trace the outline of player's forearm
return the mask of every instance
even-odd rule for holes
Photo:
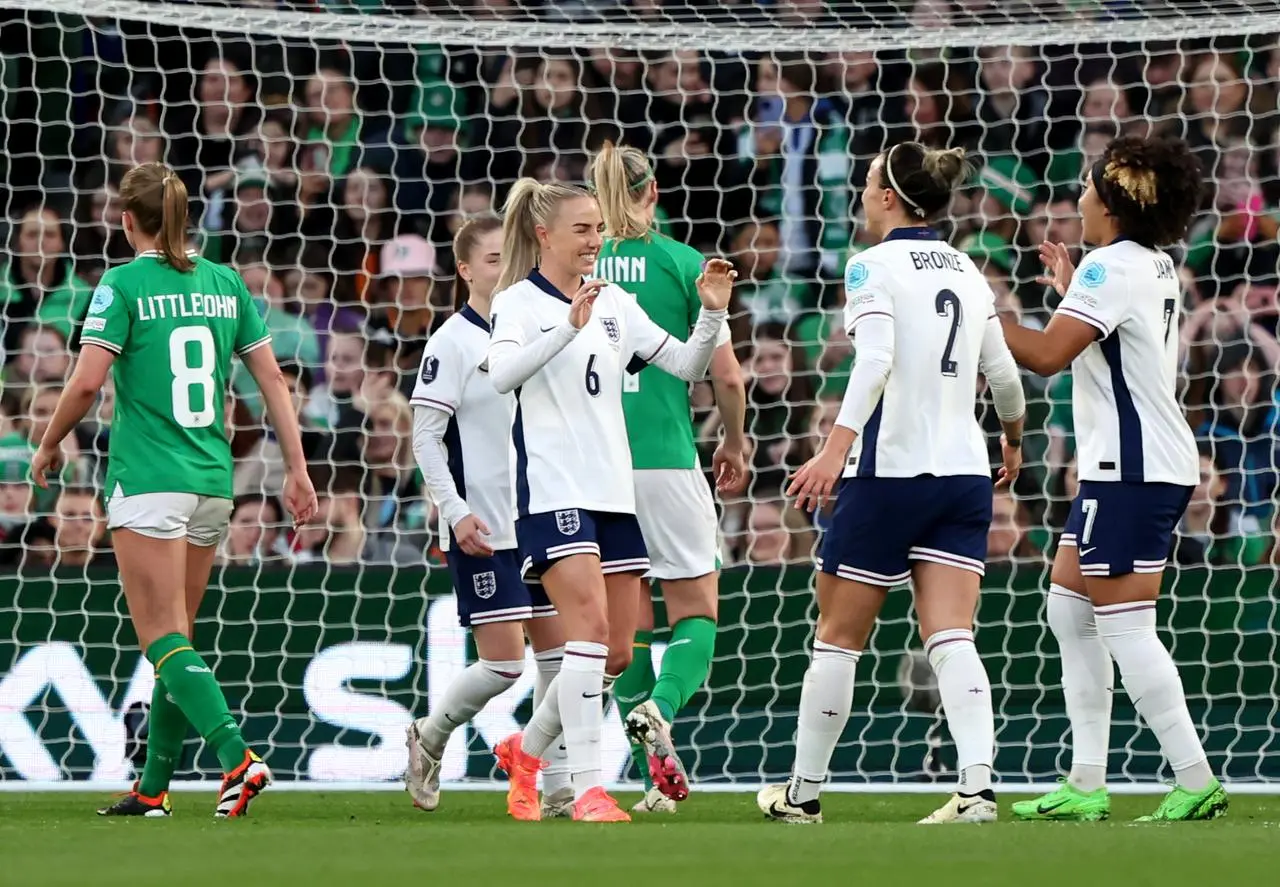
[[[724,442],[726,447],[741,451],[746,449],[745,426],[746,404],[745,383],[741,369],[733,350],[732,344],[721,344],[716,349],[712,359],[711,372],[715,402],[724,430]]]
[[[63,391],[41,441],[40,446],[50,450],[56,448],[75,428],[84,417],[97,398],[98,390],[76,381],[75,376]]]
[[[1050,376],[1059,372],[1070,363],[1071,357],[1062,357],[1045,332],[1024,327],[1012,320],[1003,321],[1005,339],[1017,364],[1043,376]]]
[[[705,378],[715,352],[721,327],[727,317],[727,310],[710,311],[704,308],[700,310],[699,316],[688,340],[683,343],[670,337],[651,361],[670,374],[687,381],[697,381]]]
[[[981,354],[982,369],[991,390],[997,415],[1003,423],[1021,419],[1025,412],[1026,402],[1020,374],[1013,356],[1006,344],[1000,321],[990,318],[984,332]]]
[[[836,426],[854,434],[861,433],[880,399],[888,380],[892,358],[863,350],[852,369],[841,407],[835,421]]]
[[[448,422],[448,416],[443,411],[427,407],[414,406],[413,449],[428,494],[435,503],[450,527],[454,526],[471,512],[467,504],[459,494],[449,469],[442,441],[444,429]]]
[[[828,456],[838,456],[840,460],[844,460],[857,437],[857,433],[847,427],[842,426],[837,423],[833,428],[822,448],[822,454]]]
[[[286,468],[290,472],[306,471],[306,459],[301,437],[301,433],[292,398],[282,373],[276,368],[275,377],[264,380],[257,380],[261,388],[265,410],[281,449]]]
[[[526,382],[571,342],[579,331],[566,321],[560,325],[544,333],[531,343],[524,345],[512,340],[495,339],[489,347],[486,360],[490,379],[499,393],[509,393]]]
[[[859,434],[879,403],[892,368],[896,345],[893,317],[880,313],[869,313],[856,319],[850,337],[854,344],[856,357],[836,421],[837,425]]]

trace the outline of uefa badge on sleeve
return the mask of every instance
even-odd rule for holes
[[[93,292],[88,310],[88,314],[101,314],[107,310],[114,300],[114,292],[111,286],[105,285],[98,285]]]
[[[496,592],[496,573],[493,571],[487,571],[473,575],[473,586],[476,596],[482,600],[486,600],[492,597]]]
[[[558,530],[562,535],[571,536],[577,533],[580,528],[580,517],[578,509],[555,511],[555,517]]]

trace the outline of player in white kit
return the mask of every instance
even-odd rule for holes
[[[618,675],[630,662],[642,576],[650,566],[636,515],[632,461],[622,407],[623,377],[652,363],[689,382],[705,376],[725,317],[734,275],[727,262],[712,259],[696,285],[703,308],[686,343],[669,335],[652,321],[629,294],[612,284],[589,278],[602,245],[603,220],[595,198],[580,188],[520,179],[507,197],[503,244],[503,270],[493,304],[487,370],[498,392],[515,391],[517,405],[512,426],[516,528],[525,581],[540,582],[560,615],[566,639],[561,671],[524,732],[499,743],[495,753],[511,780],[509,808],[536,791],[535,780],[545,748],[563,731],[575,797],[573,816],[578,821],[617,822],[631,819],[602,788],[600,751],[605,675]]]
[[[1043,333],[1010,324],[1005,331],[1017,362],[1046,377],[1071,366],[1080,486],[1055,557],[1048,601],[1048,622],[1061,650],[1064,698],[1072,730],[1072,769],[1062,786],[1044,797],[1014,804],[1013,814],[1022,819],[1095,820],[1108,818],[1110,806],[1105,783],[1115,659],[1129,698],[1157,737],[1177,783],[1148,821],[1213,819],[1227,810],[1227,796],[1211,771],[1188,710],[1177,667],[1156,633],[1156,601],[1174,532],[1199,477],[1198,448],[1176,396],[1181,289],[1175,264],[1159,247],[1182,239],[1200,203],[1202,174],[1198,163],[1182,140],[1125,138],[1113,142],[1091,170],[1079,204],[1085,240],[1097,246],[1076,272],[1063,244],[1043,244],[1040,254],[1062,301]]]
[[[757,797],[759,807],[770,819],[803,823],[821,821],[819,793],[851,709],[855,669],[890,587],[912,581],[920,631],[957,749],[960,789],[946,804],[921,822],[985,822],[998,816],[990,779],[994,752],[994,721],[989,682],[974,644],[973,627],[993,506],[993,485],[985,440],[975,416],[977,374],[985,373],[1004,432],[1000,485],[1010,485],[1018,473],[1025,401],[1018,372],[1003,337],[989,284],[970,258],[944,243],[928,222],[946,209],[968,172],[963,149],[936,151],[910,141],[877,156],[869,169],[863,201],[868,229],[881,242],[851,259],[846,269],[845,325],[857,355],[839,415],[822,451],[799,470],[789,489],[799,508],[821,508],[840,481],[832,522],[821,542],[817,588],[819,614],[813,657],[802,688],[793,778],[786,784],[765,787]]]
[[[461,624],[471,631],[479,659],[455,678],[433,710],[407,727],[408,762],[405,785],[416,806],[431,812],[439,805],[441,758],[450,735],[519,679],[525,668],[525,632],[534,651],[536,667],[535,706],[560,669],[564,639],[554,610],[541,587],[528,585],[522,580],[513,516],[509,437],[516,401],[512,394],[499,394],[480,368],[488,351],[490,303],[500,271],[501,219],[493,215],[471,218],[456,232],[454,247],[459,295],[466,298],[427,343],[411,402],[414,409],[414,450],[428,492],[437,507]],[[556,742],[548,752],[541,816],[565,816],[571,812],[573,796],[564,755]]]

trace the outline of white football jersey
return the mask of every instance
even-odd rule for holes
[[[932,228],[896,228],[880,243],[852,257],[846,265],[844,322],[851,339],[860,320],[877,315],[893,318],[895,354],[882,396],[851,449],[844,477],[909,477],[926,475],[991,475],[986,443],[976,416],[976,392],[986,324],[994,314],[994,297],[988,282],[969,257],[942,241]]]
[[[1160,482],[1194,486],[1200,480],[1195,439],[1176,398],[1181,287],[1174,261],[1162,251],[1145,248],[1131,241],[1121,241],[1092,251],[1074,277],[1056,312],[1090,324],[1098,330],[1098,338],[1073,361],[1073,408],[1080,480],[1099,481]]]
[[[670,337],[643,312],[633,296],[611,283],[599,291],[590,320],[564,348],[515,391],[517,404],[511,437],[514,453],[512,472],[517,517],[572,508],[634,514],[635,506],[632,462],[621,397],[628,366],[637,372],[665,347]],[[567,322],[570,300],[535,270],[529,277],[495,295],[492,310],[492,343],[507,342],[523,346]]]
[[[491,531],[486,540],[495,551],[517,547],[512,508],[513,494],[510,471],[511,429],[515,406],[515,396],[497,392],[481,366],[486,356],[490,335],[490,323],[467,305],[432,334],[425,347],[420,371],[410,403],[442,410],[451,416],[443,441],[455,487],[470,509]],[[440,534],[447,544],[450,528],[441,516]]]

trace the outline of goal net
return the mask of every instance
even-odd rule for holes
[[[103,271],[132,257],[120,226],[119,177],[137,161],[165,160],[192,194],[191,249],[237,269],[260,301],[296,400],[321,499],[321,522],[294,533],[278,505],[283,464],[250,379],[236,373],[226,402],[239,498],[195,634],[254,743],[285,782],[393,786],[404,768],[403,733],[475,654],[458,625],[433,510],[412,463],[408,390],[426,337],[454,310],[452,235],[465,217],[497,207],[518,175],[580,182],[591,151],[614,139],[646,150],[657,172],[660,230],[739,268],[731,325],[746,377],[752,479],[745,495],[722,501],[721,621],[712,676],[676,722],[676,738],[699,786],[751,786],[787,774],[814,617],[811,552],[820,529],[785,503],[781,486],[832,424],[853,357],[840,323],[843,265],[868,243],[858,203],[869,162],[885,147],[908,140],[969,149],[978,171],[939,227],[986,271],[1004,313],[1043,325],[1057,300],[1037,279],[1036,246],[1047,239],[1082,248],[1075,203],[1082,172],[1117,134],[1176,133],[1196,148],[1212,188],[1178,257],[1184,292],[1181,396],[1202,448],[1201,481],[1178,535],[1160,615],[1215,769],[1234,782],[1278,786],[1277,628],[1277,232],[1280,222],[1277,3],[1221,0],[867,2],[647,0],[315,0],[308,2],[171,2],[0,0],[0,201],[7,249],[0,262],[4,355],[0,476],[0,786],[129,780],[153,677],[128,626],[99,505],[115,401],[109,389],[68,444],[69,466],[51,492],[30,487],[27,466],[70,367],[77,324]],[[1025,470],[1011,495],[997,495],[977,638],[997,697],[997,773],[1008,783],[1048,783],[1066,766],[1066,725],[1056,645],[1043,620],[1050,561],[1076,485],[1070,375],[1024,378],[1029,404]],[[832,764],[837,786],[913,787],[949,779],[955,760],[904,591],[894,592],[860,669],[853,717]],[[493,784],[492,745],[528,717],[531,675],[454,736],[445,761],[447,783]],[[1125,785],[1151,785],[1164,774],[1160,753],[1118,687],[1110,775]],[[707,464],[718,427],[710,391],[695,387],[693,419]],[[635,779],[614,711],[606,717],[609,778]],[[179,778],[214,778],[217,762],[191,737]],[[980,415],[996,457],[999,425],[986,398]]]

